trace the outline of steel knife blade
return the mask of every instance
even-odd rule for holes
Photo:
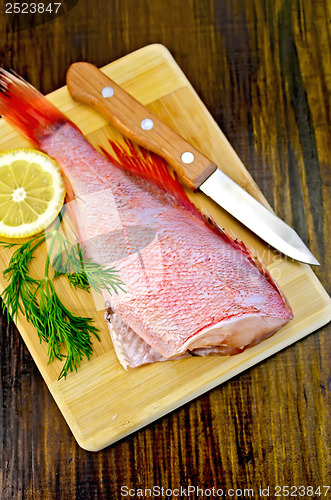
[[[125,136],[147,149],[162,156],[175,170],[182,184],[194,191],[199,189],[262,239],[274,248],[291,258],[308,264],[319,265],[316,259],[296,232],[273,212],[264,206],[223,172],[213,163],[173,130],[95,66],[85,62],[79,62],[71,65],[67,73],[67,87],[74,100],[90,105],[96,109],[102,114]]]

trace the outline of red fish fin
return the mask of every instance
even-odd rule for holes
[[[176,172],[172,175],[169,169],[167,162],[161,157],[133,143],[124,137],[126,148],[117,143],[109,139],[109,142],[114,153],[114,155],[100,146],[102,151],[113,164],[122,169],[147,180],[173,196],[178,205],[187,210],[203,221],[216,233],[220,236],[226,239],[230,238],[216,223],[206,212],[202,213],[189,199],[183,187],[176,176]]]
[[[111,162],[120,168],[145,179],[156,185],[163,190],[173,196],[178,204],[198,217],[202,218],[201,213],[189,199],[183,187],[178,180],[176,176],[173,177],[165,160],[159,156],[139,146],[135,145],[127,139],[125,139],[126,148],[109,139],[109,142],[114,153],[113,155],[102,147],[99,147]]]
[[[31,142],[38,147],[40,139],[53,131],[60,125],[69,120],[38,91],[24,80],[13,74],[0,68],[0,114],[12,125],[17,129]]]

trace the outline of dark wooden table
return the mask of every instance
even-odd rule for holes
[[[102,66],[140,47],[157,42],[164,44],[172,53],[278,214],[298,231],[322,264],[315,272],[327,290],[331,290],[330,268],[331,188],[331,100],[331,9],[329,0],[63,0],[57,15],[5,14],[6,1],[1,4],[0,52],[2,65],[12,67],[45,94],[65,84],[66,70],[73,61],[84,60]],[[324,328],[158,421],[98,453],[89,453],[79,448],[40,375],[16,328],[1,315],[0,464],[0,498],[6,499],[124,499],[128,488],[136,488],[136,493],[125,498],[140,498],[138,489],[161,487],[159,498],[175,498],[179,487],[194,486],[207,489],[204,498],[217,496],[216,488],[240,490],[233,498],[263,497],[259,488],[264,487],[264,497],[276,498],[276,485],[293,487],[291,492],[301,498],[326,498],[322,486],[330,483],[330,423],[328,402],[330,387],[330,325]],[[190,493],[190,498],[203,498],[201,492]],[[153,498],[148,491],[141,498]],[[286,498],[286,488],[278,497]]]

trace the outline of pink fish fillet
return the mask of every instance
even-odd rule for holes
[[[258,263],[243,245],[207,224],[192,206],[177,183],[161,169],[151,182],[126,171],[94,149],[75,126],[39,93],[18,79],[5,74],[5,91],[0,100],[0,113],[23,133],[40,149],[56,159],[62,170],[68,193],[70,210],[78,229],[80,240],[86,245],[88,257],[105,266],[116,266],[125,285],[125,291],[111,296],[105,291],[106,316],[117,356],[125,368],[137,366],[144,363],[168,359],[190,354],[204,355],[209,353],[236,354],[270,336],[293,318],[289,304],[266,269]],[[143,175],[150,176],[137,162],[132,168]]]

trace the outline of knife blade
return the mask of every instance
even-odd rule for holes
[[[200,190],[275,249],[296,260],[310,264],[319,265],[316,259],[296,232],[276,215],[264,206],[223,172],[212,162],[197,150],[95,66],[85,62],[71,64],[67,73],[67,87],[74,100],[92,106],[107,118],[122,134],[143,147],[161,156],[174,168],[181,183],[193,191]]]

